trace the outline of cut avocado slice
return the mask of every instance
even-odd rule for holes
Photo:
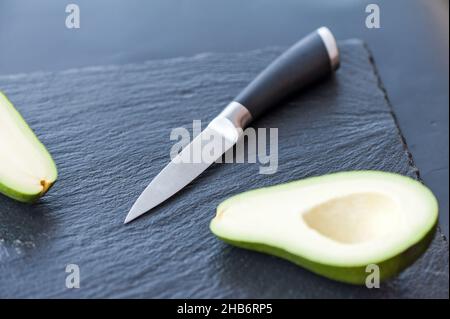
[[[396,174],[376,171],[354,171],[309,178],[276,186],[249,191],[227,199],[218,206],[216,215],[210,225],[211,231],[224,241],[236,246],[267,253],[289,260],[313,272],[335,280],[353,284],[364,284],[369,274],[366,270],[367,265],[374,264],[379,266],[381,280],[394,276],[411,264],[426,250],[434,235],[438,217],[438,205],[436,199],[429,189],[416,180]]]
[[[36,200],[46,193],[56,180],[57,176],[57,170],[54,161],[43,144],[38,139],[22,117],[4,94],[0,91],[0,192],[9,197],[22,202],[32,202]]]

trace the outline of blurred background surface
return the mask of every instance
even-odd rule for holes
[[[204,52],[239,52],[271,46],[288,46],[307,33],[324,24],[331,29],[338,39],[361,38],[367,42],[374,55],[376,63],[410,150],[425,182],[439,198],[441,225],[448,238],[449,158],[449,12],[448,1],[440,0],[303,0],[215,0],[38,0],[0,0],[0,75],[40,71],[49,71],[95,65],[132,63],[153,59],[192,55]],[[81,29],[67,29],[65,25],[66,14],[65,9],[70,2],[79,5],[81,13]],[[365,9],[369,3],[379,4],[381,29],[368,29],[365,25],[366,14]]]

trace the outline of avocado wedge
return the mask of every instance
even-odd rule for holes
[[[0,193],[1,193],[13,199],[23,202],[31,202],[35,201],[46,193],[57,179],[57,168],[51,156],[45,147],[39,140],[13,105],[4,94],[0,91]]]
[[[394,276],[410,265],[426,250],[434,236],[438,218],[438,203],[432,192],[418,181],[401,175],[377,171],[351,171],[310,178],[270,187],[249,191],[227,199],[218,206],[215,218],[211,221],[210,228],[215,235],[226,242],[236,246],[270,254],[286,259],[315,273],[331,279],[352,284],[364,284],[368,274],[366,270],[367,265],[374,264],[379,265],[380,281]]]

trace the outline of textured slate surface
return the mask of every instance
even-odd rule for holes
[[[123,219],[133,202],[149,181],[166,164],[173,141],[168,140],[171,129],[179,126],[190,127],[194,118],[208,122],[261,69],[279,53],[280,48],[237,54],[206,54],[193,57],[149,62],[145,64],[92,68],[54,73],[39,73],[0,77],[0,89],[7,94],[51,151],[59,168],[59,181],[45,198],[36,205],[26,206],[0,196],[0,297],[177,297],[181,298],[208,297],[283,297],[292,298],[335,297],[351,298],[366,297],[448,297],[448,244],[439,233],[426,254],[399,277],[383,284],[381,288],[370,290],[329,281],[280,259],[231,247],[219,241],[209,232],[208,225],[218,204],[226,197],[249,189],[335,171],[354,169],[378,169],[397,172],[414,177],[418,174],[404,145],[367,51],[358,40],[341,43],[342,65],[336,76],[315,87],[256,122],[255,127],[279,127],[279,169],[275,175],[260,175],[255,164],[233,164],[215,165],[175,197],[134,223],[124,226]],[[71,263],[79,264],[81,272],[81,289],[65,289],[65,266]]]

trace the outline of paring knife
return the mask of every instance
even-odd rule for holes
[[[243,129],[253,120],[272,107],[277,105],[292,94],[330,74],[339,67],[339,53],[336,41],[329,29],[325,27],[321,27],[299,41],[281,55],[264,70],[216,117],[211,121],[207,127],[168,164],[149,184],[134,204],[125,219],[125,223],[129,222],[152,209],[176,193],[188,184],[219,158],[238,141]],[[183,161],[195,150],[200,151],[207,141],[212,141],[213,145],[217,140],[215,155],[199,161]]]

